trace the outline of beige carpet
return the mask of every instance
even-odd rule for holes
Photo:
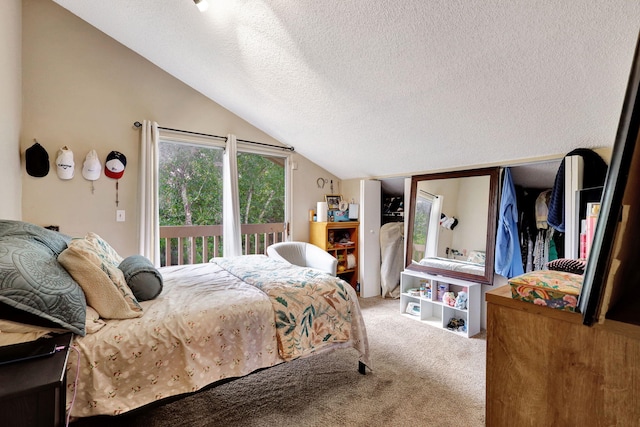
[[[486,344],[484,332],[469,340],[399,315],[399,300],[369,298],[360,300],[369,337],[373,371],[364,376],[357,373],[357,353],[351,350],[342,350],[312,358],[284,364],[214,388],[153,408],[114,418],[93,418],[76,421],[73,426],[234,426],[430,426],[483,426],[485,402],[485,360]]]

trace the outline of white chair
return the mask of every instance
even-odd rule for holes
[[[327,252],[312,244],[305,242],[281,242],[270,245],[267,249],[267,255],[272,258],[283,260],[295,265],[316,269],[330,274],[336,277],[337,265],[337,259]]]

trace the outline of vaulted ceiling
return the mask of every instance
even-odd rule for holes
[[[564,154],[579,146],[593,148],[613,145],[640,23],[640,0],[407,0],[403,1],[273,0],[209,0],[210,8],[202,14],[191,0],[53,0],[65,8],[219,104],[341,178],[381,177],[489,164],[518,162],[523,159]]]

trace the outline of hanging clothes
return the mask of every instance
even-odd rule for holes
[[[522,261],[525,272],[529,272],[533,270],[533,263],[534,243],[538,235],[536,208],[536,202],[541,190],[539,189],[521,187],[516,184],[517,203],[519,214],[518,226],[520,241],[520,246],[522,254]],[[546,226],[546,213],[543,220]]]
[[[532,270],[545,270],[548,262],[558,258],[558,241],[563,241],[563,233],[558,232],[548,224],[548,217],[550,198],[552,190],[547,190],[539,193],[535,201],[535,206],[534,210],[535,214],[536,233],[533,254]]]
[[[518,230],[518,212],[515,188],[509,168],[505,168],[503,182],[502,193],[500,203],[498,226],[496,240],[495,263],[495,271],[500,275],[510,278],[520,275],[524,273]]]

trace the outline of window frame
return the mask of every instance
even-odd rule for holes
[[[285,227],[284,240],[289,240],[291,233],[290,227],[293,202],[292,201],[292,182],[291,169],[292,153],[288,153],[278,148],[271,148],[252,144],[247,142],[237,141],[237,152],[265,155],[272,157],[279,157],[284,159],[284,221]],[[158,146],[163,142],[215,148],[226,149],[226,137],[215,137],[193,134],[188,134],[176,131],[159,129]]]

